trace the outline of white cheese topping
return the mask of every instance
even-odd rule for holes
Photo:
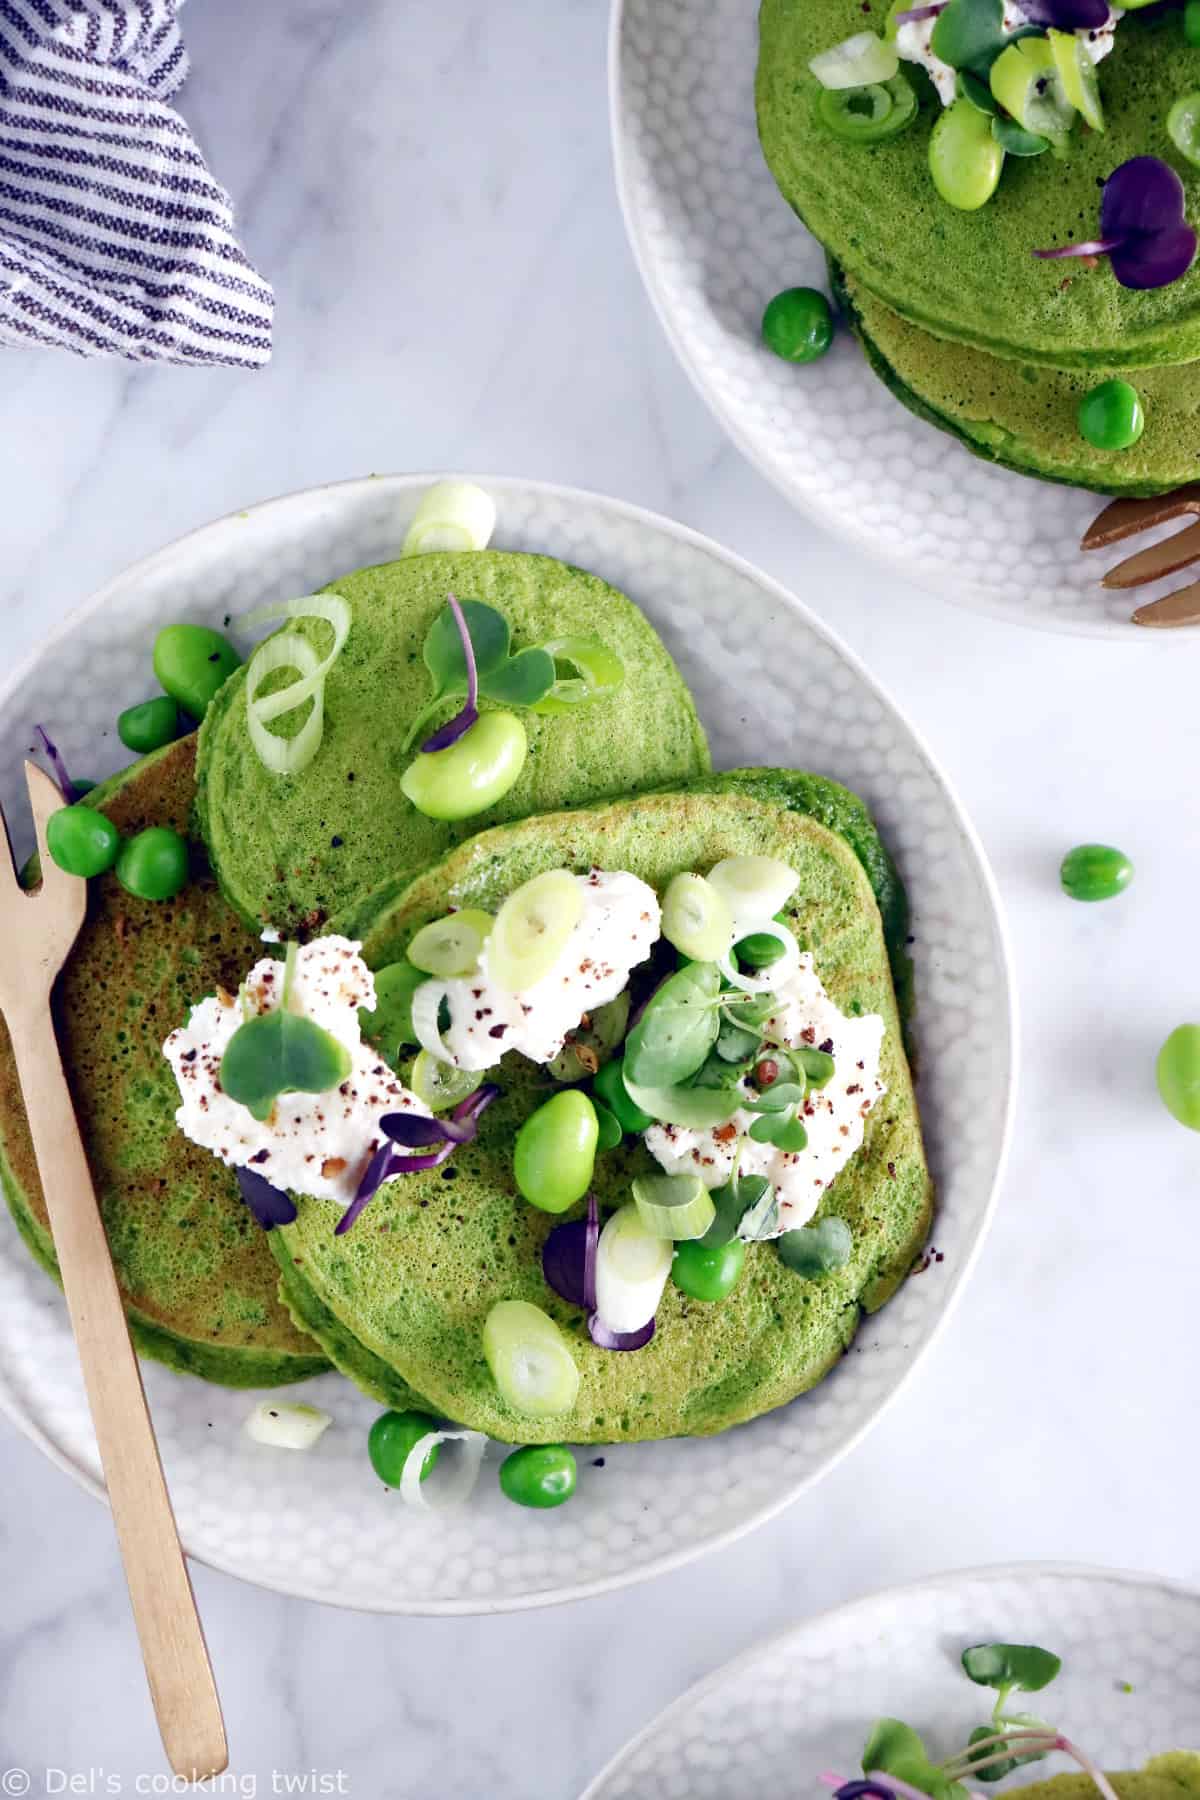
[[[225,1049],[244,1018],[276,1010],[280,1002],[284,964],[268,957],[253,965],[236,998],[221,991],[191,1009],[187,1024],[170,1034],[162,1049],[176,1076],[181,1098],[175,1122],[186,1136],[230,1166],[249,1166],[279,1189],[350,1204],[366,1163],[381,1141],[378,1119],[386,1113],[408,1110],[427,1117],[430,1111],[408,1091],[376,1052],[362,1042],[358,1008],[375,1009],[374,980],[359,954],[359,944],[338,936],[320,937],[298,951],[291,997],[297,1009],[335,1036],[352,1055],[351,1073],[338,1089],[318,1094],[296,1092],[280,1096],[269,1119],[261,1122],[221,1090],[218,1072]]]
[[[779,1218],[771,1237],[805,1224],[815,1212],[823,1194],[862,1145],[866,1118],[886,1091],[878,1076],[884,1024],[881,1015],[845,1016],[826,993],[816,973],[811,953],[805,952],[794,975],[779,989],[779,1007],[763,1031],[767,1042],[796,1049],[802,1045],[823,1049],[834,1057],[835,1071],[826,1087],[808,1092],[801,1115],[809,1139],[805,1150],[789,1153],[745,1136],[738,1165],[740,1173],[766,1175],[779,1199]],[[730,1123],[707,1131],[655,1123],[644,1135],[648,1149],[667,1173],[697,1173],[707,1188],[717,1188],[730,1179],[740,1137],[753,1125],[756,1115],[740,1108]]]
[[[937,17],[904,23],[897,28],[895,42],[897,53],[902,59],[925,67],[943,103],[949,106],[956,97],[956,71],[932,53],[931,41]],[[1104,24],[1094,30],[1083,30],[1076,33],[1082,42],[1084,53],[1093,64],[1098,63],[1112,48],[1114,32],[1123,12],[1111,6]],[[1003,31],[1008,34],[1031,21],[1015,0],[1003,0]]]
[[[627,986],[631,969],[646,959],[660,934],[660,906],[652,887],[628,872],[594,870],[576,878],[583,896],[582,914],[554,967],[538,981],[514,994],[495,984],[488,975],[488,948],[485,942],[477,974],[445,982],[450,1024],[441,1037],[456,1067],[477,1071],[493,1067],[504,1053],[515,1049],[539,1064],[552,1061],[586,1013],[617,997]]]

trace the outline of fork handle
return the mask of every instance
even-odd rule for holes
[[[227,1746],[219,1701],[103,1225],[65,1076],[50,1009],[41,1007],[10,1020],[10,1031],[65,1294],[74,1332],[154,1708],[168,1758],[175,1773],[193,1780],[219,1773],[227,1766]]]

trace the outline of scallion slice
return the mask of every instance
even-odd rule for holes
[[[635,1333],[653,1319],[670,1272],[674,1252],[671,1241],[651,1232],[644,1223],[636,1204],[626,1204],[609,1219],[601,1232],[596,1255],[596,1314],[612,1334]]]
[[[288,1403],[265,1401],[259,1403],[247,1417],[244,1427],[246,1434],[255,1441],[270,1447],[304,1451],[312,1447],[332,1422],[332,1415],[305,1403]]]
[[[491,497],[480,487],[467,482],[448,480],[435,483],[422,497],[404,540],[401,553],[402,557],[438,552],[468,552],[485,550],[495,529],[496,509]]]
[[[442,1039],[439,1023],[439,1015],[443,1001],[448,1001],[449,990],[445,982],[432,978],[416,988],[412,995],[411,1012],[413,1029],[421,1048],[438,1061],[453,1064],[454,1058]]]
[[[826,90],[859,87],[888,81],[898,73],[899,59],[895,45],[869,30],[855,34],[809,60],[809,70]]]
[[[405,1460],[401,1473],[399,1492],[404,1503],[418,1510],[439,1511],[464,1504],[475,1488],[486,1450],[487,1438],[483,1433],[458,1428],[429,1432],[416,1441]],[[426,1460],[432,1450],[445,1443],[457,1443],[462,1447],[450,1461],[440,1455],[428,1479],[423,1481],[422,1476]]]
[[[729,906],[737,937],[743,936],[780,911],[799,885],[799,877],[791,867],[778,859],[764,856],[737,856],[718,862],[708,873],[707,880],[722,893]]]
[[[782,946],[782,954],[770,964],[745,974],[736,967],[732,948],[718,959],[718,967],[729,985],[749,993],[777,991],[795,972],[799,964],[800,952],[796,939],[790,930],[771,919],[757,921],[754,927],[754,935],[774,937]]]
[[[597,637],[578,635],[549,640],[541,646],[557,663],[571,665],[577,672],[575,676],[559,675],[549,693],[533,705],[531,710],[542,715],[559,715],[573,711],[581,705],[615,691],[624,681],[624,667],[618,656]]]
[[[716,1209],[710,1194],[698,1175],[640,1176],[634,1179],[632,1188],[634,1200],[642,1223],[652,1235],[675,1243],[703,1237],[713,1223]]]
[[[297,631],[279,631],[259,645],[247,667],[245,685],[248,731],[257,755],[271,774],[298,775],[316,755],[323,737],[325,680],[345,645],[351,622],[351,608],[341,596],[330,594],[309,596],[255,608],[237,622],[250,628],[279,619],[313,618],[323,620],[332,628],[332,643],[324,656],[319,656],[309,640]],[[290,737],[281,737],[266,728],[270,722],[311,702],[309,713],[299,731]],[[269,674],[288,669],[298,672],[297,680],[264,696],[260,691]]]

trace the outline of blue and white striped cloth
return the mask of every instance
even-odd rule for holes
[[[176,15],[181,0],[0,0],[0,344],[60,346],[83,355],[114,354],[139,360],[257,367],[269,360],[274,301],[271,288],[248,262],[235,236],[232,201],[211,175],[184,121],[168,102],[189,72]]]

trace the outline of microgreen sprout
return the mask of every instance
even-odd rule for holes
[[[245,1018],[227,1044],[220,1066],[220,1087],[229,1098],[246,1107],[257,1121],[269,1121],[278,1097],[289,1092],[324,1093],[342,1084],[352,1069],[351,1054],[340,1040],[299,1011],[295,1001],[295,978],[298,948],[293,942],[287,948],[279,1007]]]
[[[550,693],[558,676],[553,655],[538,645],[511,654],[509,621],[494,608],[474,599],[460,602],[451,594],[431,625],[424,642],[423,657],[434,687],[430,700],[411,725],[404,747],[409,750],[447,699],[461,693],[467,698],[463,709],[421,746],[426,753],[443,749],[457,741],[478,718],[478,698],[488,698],[500,705],[530,707]]]
[[[71,779],[65,762],[56,744],[41,724],[36,724],[34,729],[41,742],[44,753],[51,766],[55,780],[61,792],[65,804],[70,805],[78,801],[82,791]]]
[[[475,1139],[482,1114],[501,1091],[495,1084],[485,1084],[459,1103],[448,1115],[435,1118],[407,1111],[384,1115],[379,1122],[385,1141],[373,1153],[365,1169],[354,1198],[334,1229],[335,1236],[348,1232],[381,1186],[399,1176],[439,1166],[461,1145]]]

